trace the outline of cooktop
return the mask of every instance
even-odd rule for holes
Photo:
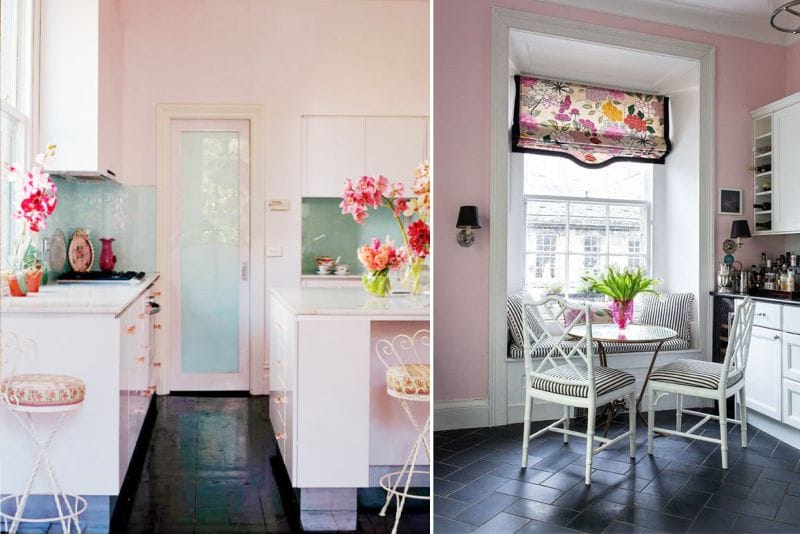
[[[110,272],[99,271],[77,272],[72,271],[60,275],[57,281],[60,284],[83,283],[106,283],[129,284],[135,284],[141,282],[145,277],[145,273],[132,271],[122,272],[118,272],[114,271]]]

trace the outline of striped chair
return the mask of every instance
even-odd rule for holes
[[[524,429],[521,466],[527,468],[529,441],[549,431],[563,434],[566,444],[570,435],[586,437],[585,485],[591,485],[592,456],[625,438],[629,437],[630,457],[635,457],[636,414],[635,405],[635,377],[623,371],[606,367],[595,366],[591,333],[592,311],[589,304],[574,304],[557,297],[549,297],[542,300],[525,302],[523,306],[524,342],[525,351],[524,356],[526,382],[524,421]],[[623,397],[627,398],[629,409],[629,430],[612,439],[594,435],[595,419],[597,407]],[[564,417],[531,435],[530,431],[532,402],[534,398],[563,405]],[[570,429],[570,406],[588,409],[587,430],[585,434]],[[583,322],[588,325],[586,338],[574,339],[568,346],[564,344],[570,329]],[[549,326],[560,320],[565,326],[559,334],[554,334]],[[543,357],[534,358],[534,354],[540,347],[549,347]],[[594,440],[603,443],[599,448],[594,448]]]
[[[649,380],[648,453],[653,454],[653,438],[654,432],[685,437],[720,444],[723,470],[728,468],[728,445],[727,422],[741,424],[741,439],[742,447],[747,447],[747,414],[744,377],[748,356],[755,304],[747,296],[736,310],[731,326],[724,361],[720,363],[682,359],[659,368],[652,373]],[[654,427],[654,415],[656,404],[660,398],[671,393],[677,394],[676,425],[675,430]],[[682,408],[683,394],[717,401],[720,412],[719,416],[699,412]],[[693,433],[712,418],[719,421],[720,429],[720,439]],[[727,398],[737,394],[740,407],[741,420],[729,418],[727,412]],[[681,431],[682,425],[682,416],[685,412],[703,418],[686,432]]]

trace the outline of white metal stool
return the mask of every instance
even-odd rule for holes
[[[392,340],[379,340],[376,346],[377,354],[386,369],[387,394],[399,400],[412,425],[417,432],[417,437],[401,470],[385,474],[379,481],[382,488],[387,491],[387,499],[379,515],[384,516],[393,497],[395,498],[397,509],[392,533],[396,533],[406,499],[431,500],[429,495],[416,494],[409,491],[414,475],[430,475],[430,469],[420,470],[416,465],[418,454],[422,446],[430,464],[431,456],[428,441],[430,425],[430,415],[427,416],[424,424],[420,426],[408,402],[430,402],[430,367],[428,363],[430,356],[430,331],[425,329],[418,331],[411,336],[403,334],[395,336]]]
[[[21,523],[50,523],[58,521],[64,533],[71,533],[73,525],[78,533],[82,531],[78,517],[87,509],[87,501],[82,496],[65,494],[55,475],[46,452],[68,415],[82,406],[85,396],[85,385],[81,379],[63,375],[31,374],[15,374],[16,358],[11,362],[11,372],[5,377],[0,377],[0,399],[30,437],[36,448],[36,456],[30,476],[22,493],[9,495],[0,499],[0,514],[4,532],[16,533]],[[23,515],[37,474],[43,463],[53,492],[53,497],[58,515],[51,517],[27,517]],[[2,347],[5,360],[12,352],[19,356],[35,357],[37,345],[31,340],[20,341],[16,335],[4,334]],[[46,434],[40,435],[33,420],[33,414],[56,413],[61,414],[55,426]],[[14,501],[14,515],[3,511],[3,503]]]

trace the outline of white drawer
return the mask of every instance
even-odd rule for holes
[[[783,305],[783,329],[788,332],[800,334],[800,306],[790,305]]]
[[[755,302],[755,310],[754,325],[772,329],[781,330],[781,312],[782,306],[778,304],[767,303],[763,302]]]
[[[782,422],[786,424],[800,429],[800,382],[783,379],[783,405]]]

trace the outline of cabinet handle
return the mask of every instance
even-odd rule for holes
[[[285,439],[285,434],[282,432],[279,432],[275,433],[275,438],[279,440],[284,439]]]
[[[144,320],[146,316],[145,315],[144,313],[140,313],[138,317],[140,318],[138,319]]]
[[[774,340],[779,340],[781,336],[779,334],[775,334],[773,337]]]
[[[155,291],[151,294],[155,297],[158,297],[162,295],[162,292],[160,291]]]
[[[144,356],[140,356],[135,360],[139,363],[143,363],[145,362],[145,358]]]
[[[162,364],[160,363],[162,362],[153,362],[153,367],[155,367],[160,368]]]
[[[133,326],[129,326],[127,329],[127,334],[130,335],[134,335],[136,331],[136,327],[134,324]]]
[[[762,317],[766,318],[767,316],[768,315],[764,312],[758,312],[760,313],[755,313],[755,316]]]
[[[153,326],[154,329],[158,330],[162,329],[162,325],[159,323],[154,323]]]
[[[284,404],[288,402],[288,398],[286,397],[276,397],[275,401],[277,405],[278,404]]]

